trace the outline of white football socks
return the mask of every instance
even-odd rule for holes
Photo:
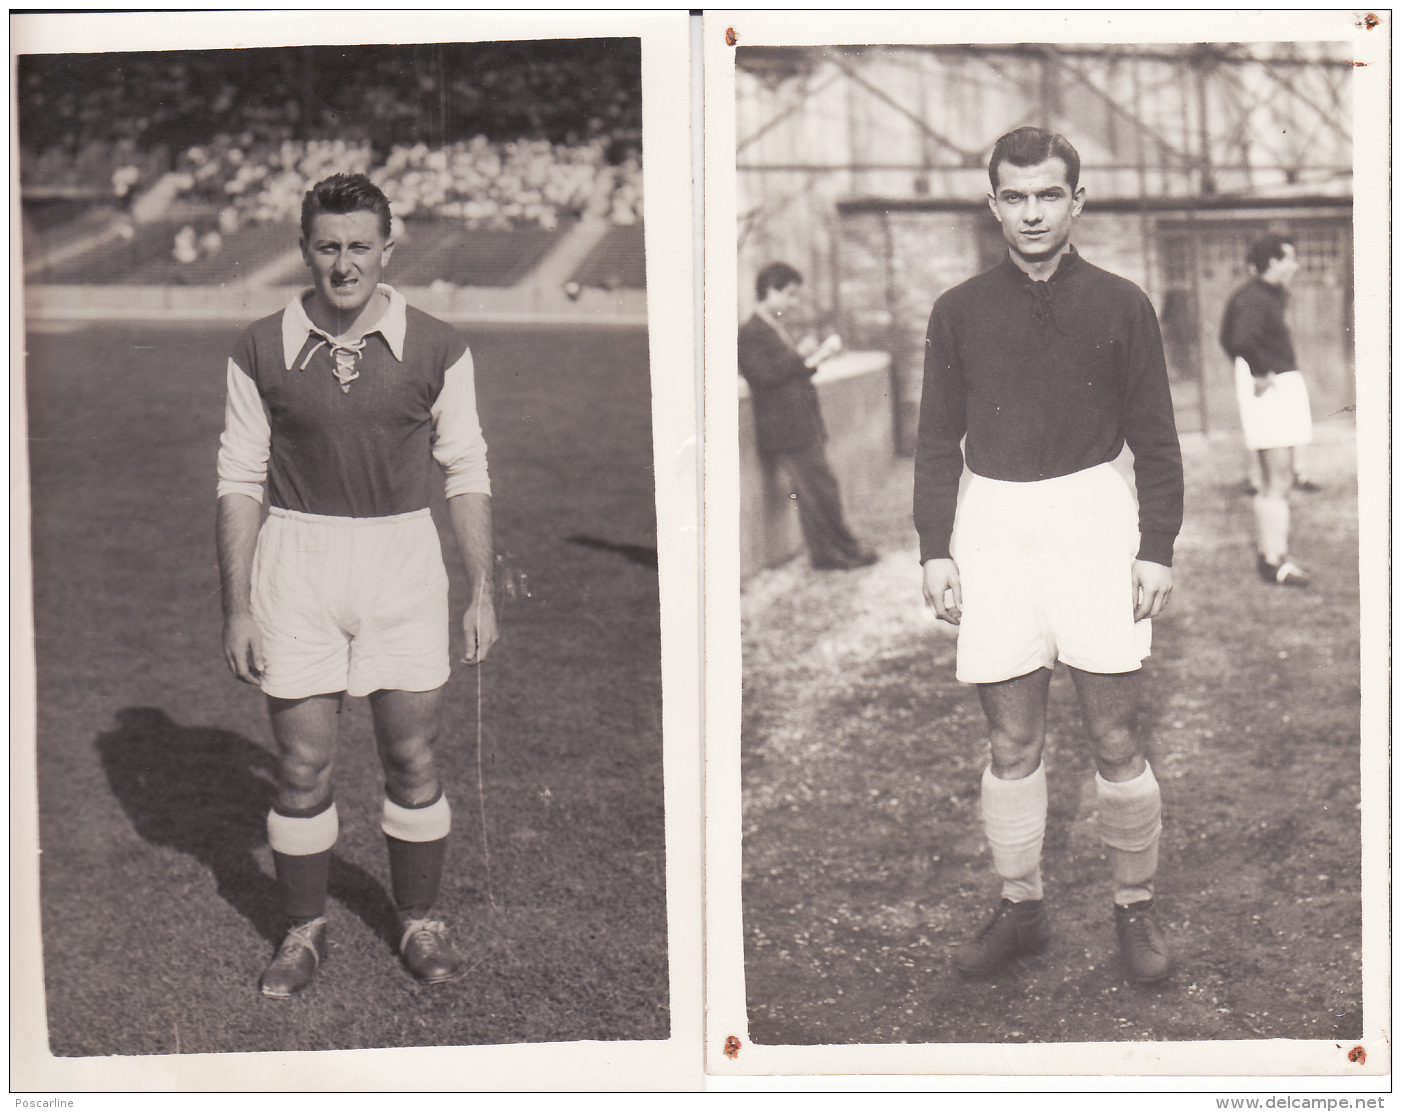
[[[1278,565],[1288,552],[1290,525],[1290,505],[1287,498],[1260,494],[1253,499],[1257,528],[1257,542],[1259,553],[1269,563]]]
[[[989,765],[982,778],[981,805],[985,833],[991,848],[995,872],[1002,878],[1002,896],[1015,902],[1043,899],[1040,863],[1046,825],[1048,802],[1045,769],[1043,762],[1029,776],[1016,780],[1001,780],[994,775]]]
[[[1146,766],[1144,772],[1128,781],[1116,782],[1107,781],[1097,773],[1095,778],[1098,800],[1098,824],[1101,838],[1109,853],[1115,889],[1115,903],[1125,906],[1152,898],[1153,879],[1157,870],[1161,822],[1161,798],[1159,786],[1150,767]]]

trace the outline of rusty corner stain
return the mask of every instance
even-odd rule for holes
[[[1373,13],[1368,12],[1362,19],[1358,21],[1358,26],[1362,26],[1369,30],[1375,29],[1381,22],[1379,17]]]
[[[734,47],[738,40],[738,36],[733,27],[726,28],[725,39],[727,45]]]
[[[732,1060],[736,1059],[741,1049],[741,1041],[735,1036],[731,1035],[726,1038],[724,1046],[724,1054]]]
[[[1362,61],[1354,61],[1352,64],[1356,67],[1366,67],[1369,63]]]
[[[1350,1062],[1360,1065],[1365,1064],[1366,1058],[1366,1052],[1364,1047],[1359,1045],[1352,1048],[1347,1055]]]

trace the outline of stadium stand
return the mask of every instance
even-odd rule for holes
[[[135,53],[94,56],[21,56],[17,75],[25,274],[27,284],[61,287],[204,287],[238,283],[273,285],[299,282],[302,268],[294,248],[300,199],[310,183],[338,170],[365,171],[387,192],[400,220],[392,280],[404,286],[519,287],[557,249],[587,228],[588,256],[570,280],[604,290],[644,289],[639,56],[635,39],[559,42]]]

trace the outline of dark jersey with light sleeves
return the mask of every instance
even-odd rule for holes
[[[340,344],[310,323],[300,300],[250,326],[238,341],[228,363],[228,403],[219,459],[219,494],[244,493],[261,499],[263,483],[272,506],[317,515],[354,518],[387,517],[427,508],[435,482],[445,482],[448,496],[469,492],[489,493],[485,446],[477,417],[472,359],[464,340],[451,326],[407,305],[396,291],[381,286],[390,299],[388,308],[360,344]]]
[[[1126,442],[1133,453],[1140,522],[1140,558],[1169,566],[1182,520],[1183,482],[1181,459],[1159,327],[1150,301],[1136,285],[1084,261],[1071,249],[1048,281],[1035,282],[1008,260],[946,292],[935,303],[928,326],[914,488],[914,519],[920,539],[921,561],[949,556],[960,479],[965,459],[971,472],[993,479],[1026,483],[1070,474],[1116,459]]]

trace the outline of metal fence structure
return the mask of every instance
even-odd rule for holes
[[[1352,63],[1345,44],[1329,42],[1126,45],[1012,44],[949,46],[739,47],[736,58],[740,294],[747,294],[745,276],[774,258],[785,258],[805,272],[817,316],[854,340],[892,352],[904,424],[917,393],[924,318],[937,294],[988,265],[1002,249],[985,206],[987,157],[997,136],[1028,123],[1065,133],[1079,149],[1089,201],[1077,240],[1093,259],[1139,283],[1153,300],[1162,319],[1181,425],[1187,430],[1235,427],[1226,363],[1214,338],[1226,295],[1248,277],[1243,251],[1251,238],[1268,230],[1295,236],[1304,267],[1294,287],[1293,321],[1300,355],[1318,384],[1315,411],[1328,414],[1352,403]]]

